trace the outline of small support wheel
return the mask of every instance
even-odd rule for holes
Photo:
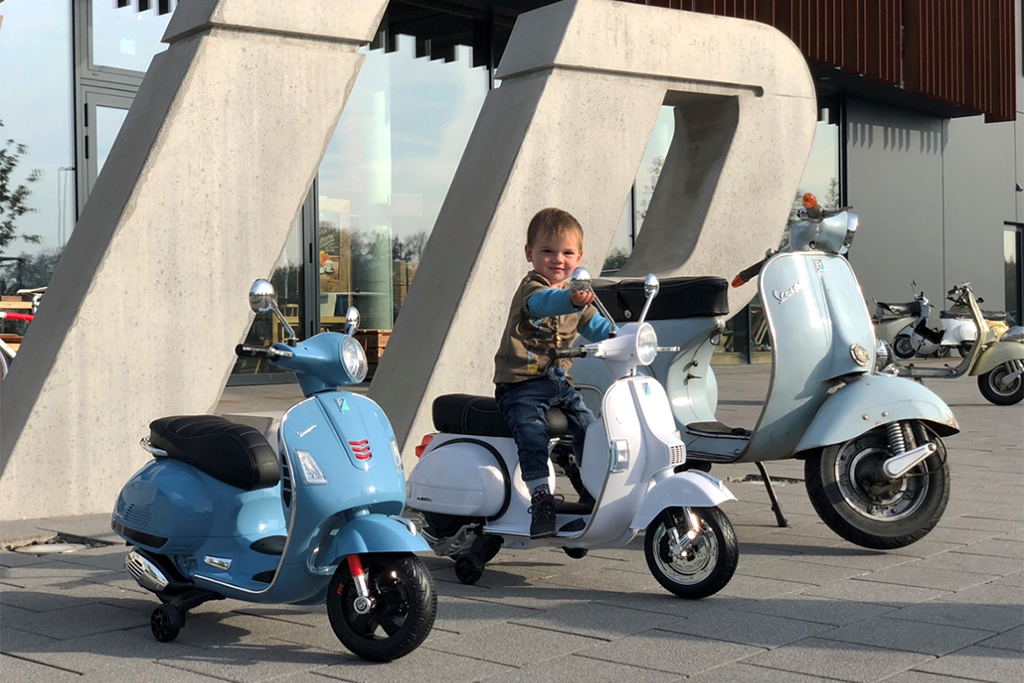
[[[588,548],[581,548],[577,547],[573,548],[567,547],[563,547],[564,552],[571,558],[576,559],[581,559],[586,556],[588,552]]]
[[[467,585],[473,585],[480,579],[483,573],[484,565],[480,558],[471,553],[463,553],[456,559],[455,566],[455,573],[460,582]]]
[[[151,615],[150,625],[153,635],[158,642],[170,642],[176,639],[184,623],[180,612],[175,606],[168,604],[162,604],[155,608]]]

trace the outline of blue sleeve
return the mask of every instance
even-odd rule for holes
[[[579,334],[592,342],[597,342],[607,339],[611,330],[611,325],[607,319],[597,311],[586,325],[579,330]]]
[[[562,289],[547,288],[530,296],[527,300],[527,309],[531,315],[541,318],[555,317],[570,314],[579,310],[571,303],[569,290]]]

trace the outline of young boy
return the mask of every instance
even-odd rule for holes
[[[572,359],[551,360],[549,350],[569,348],[578,333],[593,341],[608,338],[610,323],[595,309],[593,292],[576,292],[568,289],[568,280],[582,260],[583,231],[578,221],[567,212],[556,208],[546,208],[537,213],[529,223],[525,256],[534,268],[522,281],[513,297],[503,339],[495,358],[495,402],[511,428],[518,450],[522,476],[531,495],[531,538],[555,535],[556,507],[549,480],[548,451],[549,439],[546,410],[558,406],[568,418],[576,460],[581,463],[586,427],[595,420],[568,375]]]

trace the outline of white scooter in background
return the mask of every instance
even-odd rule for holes
[[[557,356],[600,358],[615,379],[603,397],[602,414],[587,430],[580,474],[584,488],[595,495],[594,503],[560,503],[554,537],[530,539],[530,495],[521,477],[516,444],[492,397],[460,395],[440,396],[433,404],[433,423],[440,433],[428,435],[417,452],[421,457],[409,476],[407,507],[422,516],[422,533],[437,554],[456,558],[456,576],[464,583],[473,584],[482,576],[483,566],[503,547],[522,549],[548,545],[562,546],[571,557],[582,558],[589,548],[624,546],[645,528],[645,555],[650,571],[664,588],[682,598],[702,598],[718,592],[730,581],[738,563],[738,542],[728,517],[716,506],[735,498],[719,480],[701,471],[685,471],[686,447],[680,439],[665,391],[655,378],[636,374],[637,366],[651,363],[659,351],[656,333],[643,319],[659,287],[658,279],[650,274],[644,284],[647,304],[636,322],[626,324],[607,340],[556,352]],[[549,430],[554,440],[567,435],[569,425],[559,409],[548,411]],[[576,269],[570,282],[574,290],[590,290],[590,276],[585,269]],[[571,443],[555,442],[555,449],[571,449]]]
[[[942,357],[946,357],[951,349],[957,349],[963,357],[968,354],[978,335],[978,328],[973,319],[969,305],[964,298],[964,293],[962,289],[958,294],[946,297],[953,304],[949,310],[940,312],[941,329],[932,329],[928,324],[932,306],[922,290],[916,298],[917,319],[904,327],[892,339],[893,352],[899,359],[909,359],[916,355]],[[1005,317],[1005,312],[984,312],[985,317],[1001,320]],[[901,306],[896,304],[887,304],[875,301],[876,305],[890,309]]]

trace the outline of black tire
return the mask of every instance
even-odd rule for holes
[[[1008,362],[986,373],[979,375],[977,379],[979,389],[984,398],[993,404],[1003,406],[1014,405],[1024,399],[1024,375],[1018,375],[1006,389],[1001,386],[1001,380],[1007,375],[1015,371],[1013,362]]]
[[[365,615],[356,612],[355,603],[358,593],[347,564],[344,560],[338,565],[330,584],[327,599],[327,609],[330,622],[335,634],[344,646],[361,658],[372,661],[383,662],[395,660],[414,651],[429,634],[436,616],[437,598],[432,579],[427,569],[418,558],[410,554],[368,554],[361,557],[370,595],[376,603]]]
[[[563,547],[564,552],[572,559],[581,559],[588,554],[588,549],[584,548],[574,547],[576,548]]]
[[[162,604],[153,610],[151,616],[150,625],[152,633],[155,639],[160,642],[170,642],[176,639],[183,624],[183,620],[179,611],[175,606],[167,604]]]
[[[960,343],[958,347],[958,351],[961,357],[967,357],[970,353],[973,347],[974,343],[973,341],[965,341]]]
[[[699,599],[715,594],[729,583],[737,567],[739,554],[738,543],[734,530],[727,516],[716,507],[703,508],[691,508],[691,512],[697,517],[702,533],[694,551],[688,558],[672,557],[666,520],[672,519],[676,526],[682,526],[681,533],[685,535],[686,525],[683,508],[669,508],[657,516],[646,529],[644,545],[647,564],[652,574],[665,589],[679,597],[690,599]]]
[[[946,508],[950,490],[950,478],[944,443],[929,428],[923,427],[928,439],[937,445],[937,451],[897,481],[879,481],[880,464],[894,454],[890,449],[885,427],[880,426],[837,446],[829,446],[805,460],[805,486],[813,507],[824,523],[841,537],[852,543],[868,548],[886,550],[907,546],[921,539],[935,527]]]
[[[484,568],[484,564],[482,560],[474,554],[467,552],[459,555],[455,562],[455,573],[460,582],[467,585],[474,585],[482,576]]]
[[[911,343],[910,335],[901,334],[896,336],[893,341],[892,347],[894,355],[901,359],[908,359],[913,357],[917,354]]]

